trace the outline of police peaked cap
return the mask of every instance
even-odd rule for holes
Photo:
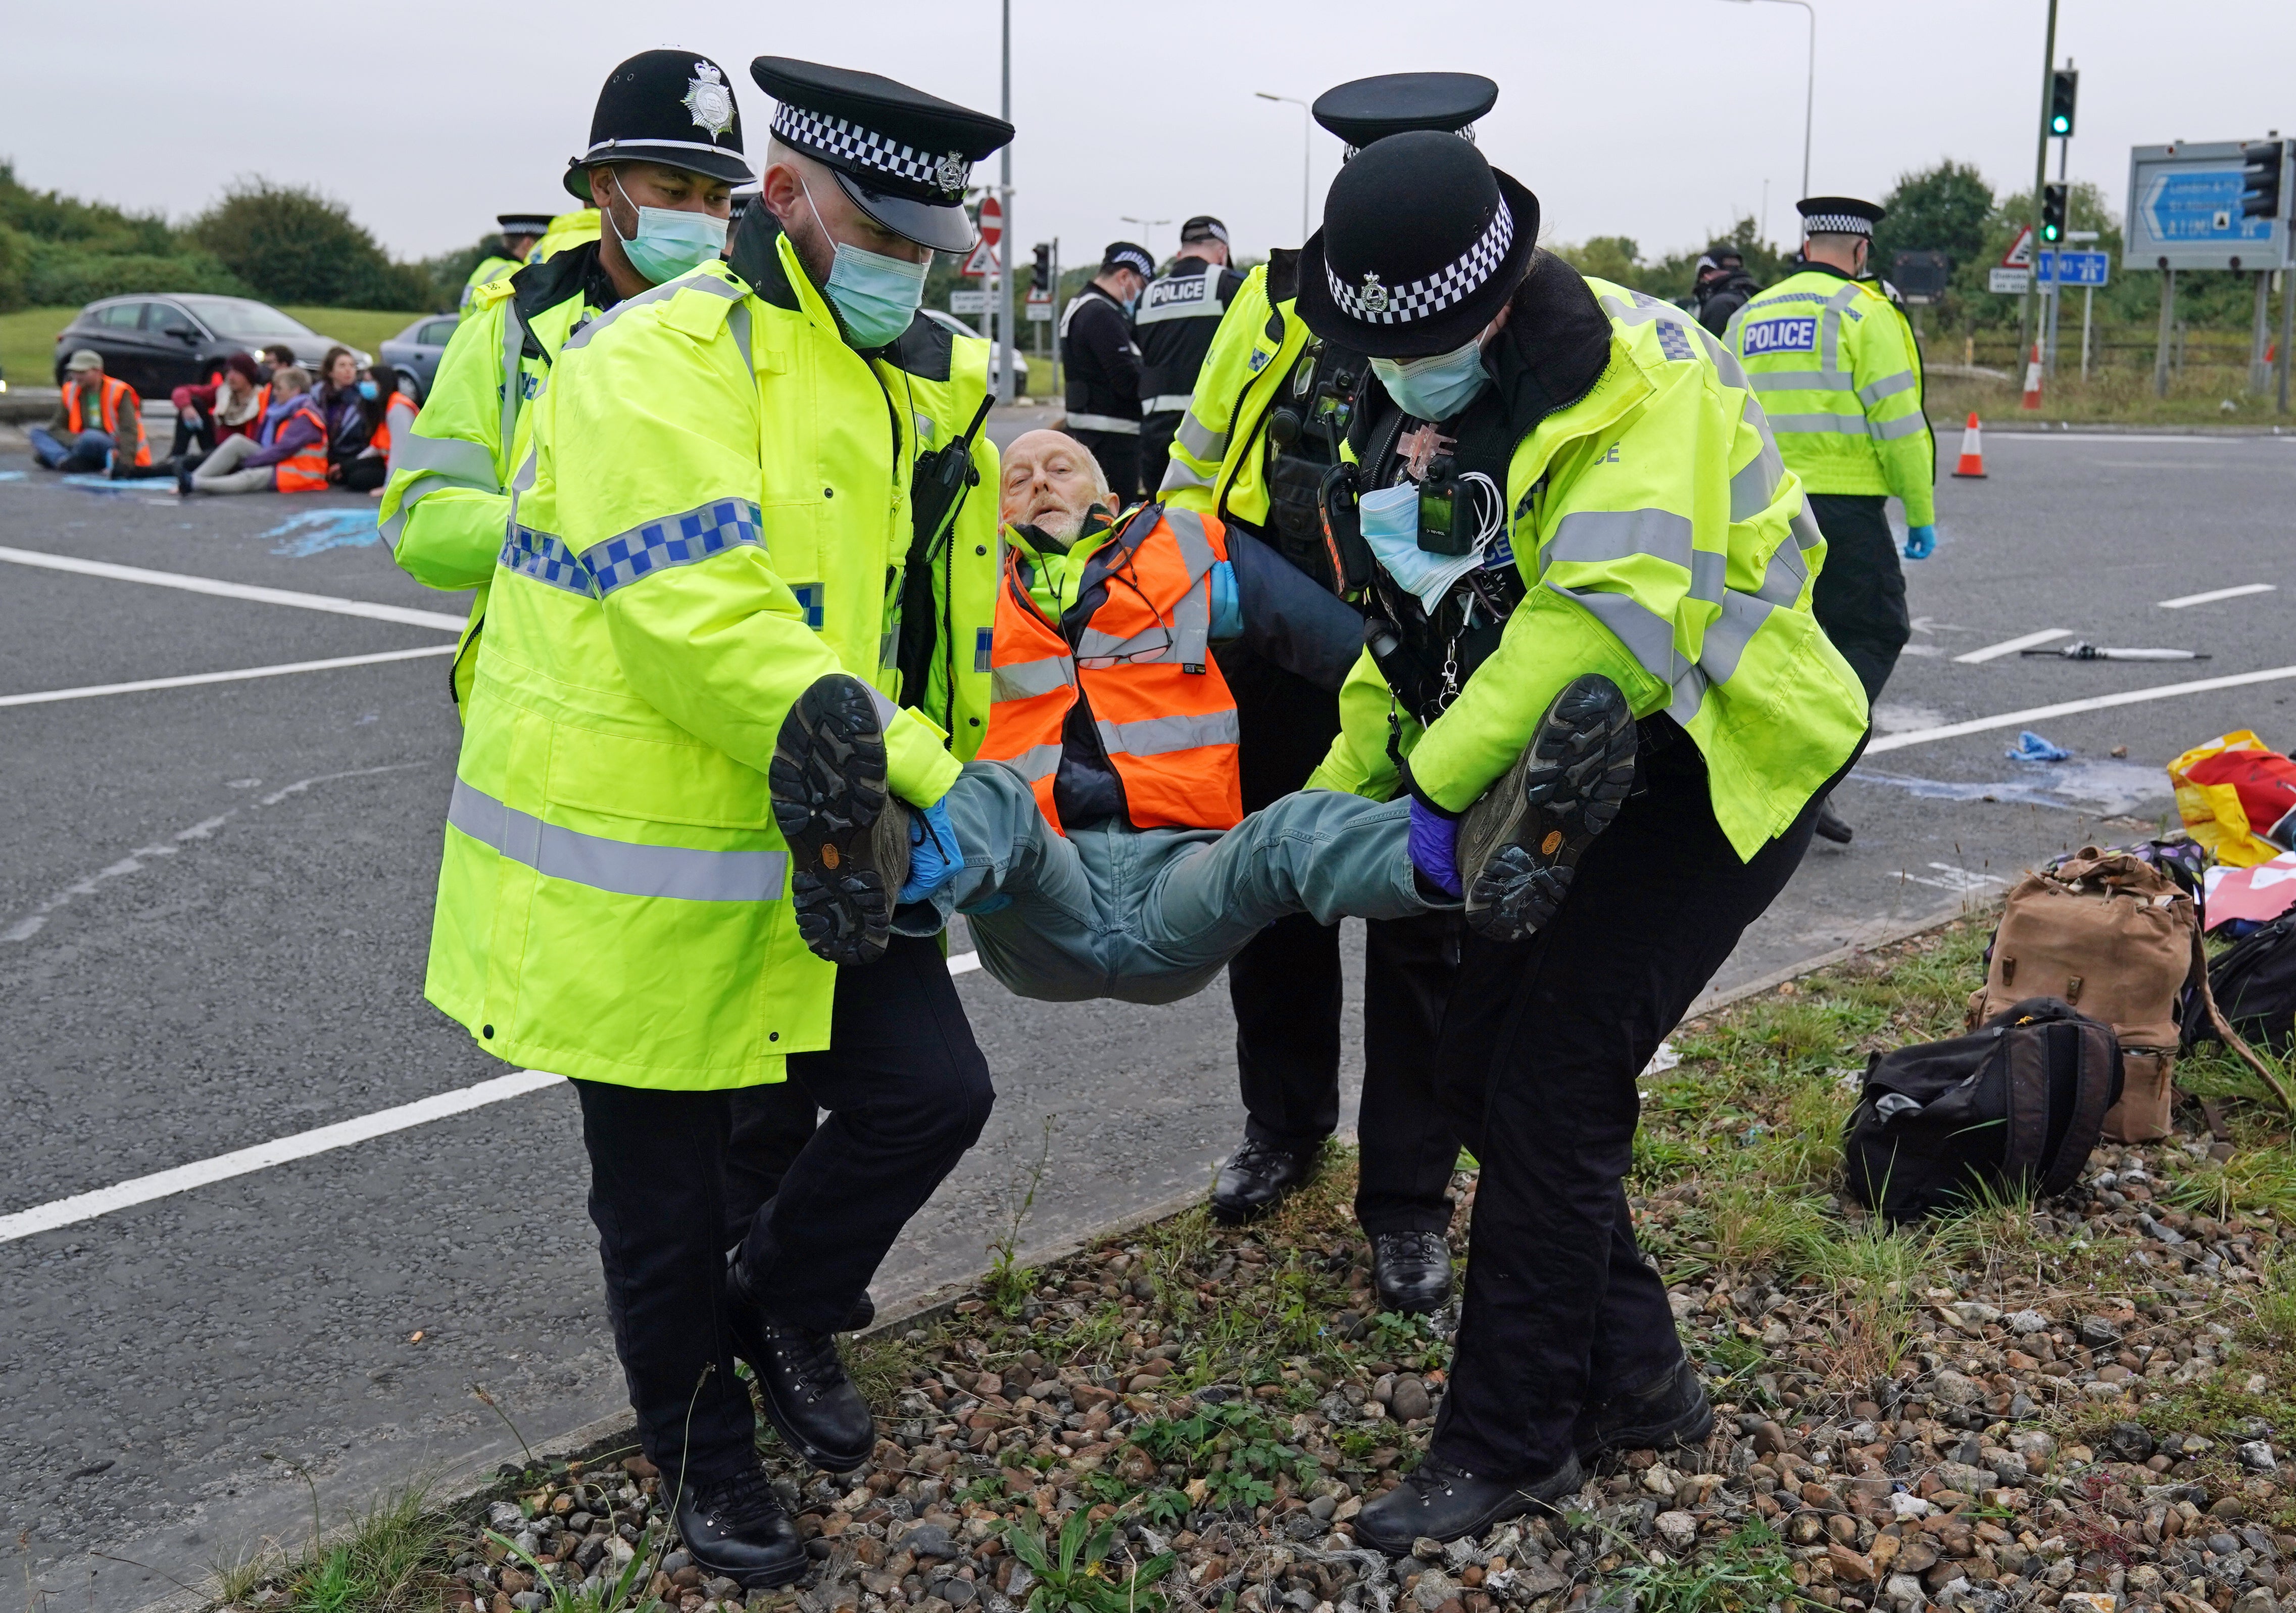
[[[587,150],[571,160],[563,181],[566,190],[586,203],[594,204],[586,171],[590,165],[604,162],[644,161],[668,165],[734,185],[754,177],[744,154],[739,111],[733,88],[716,62],[696,53],[665,49],[644,52],[619,64],[603,86],[594,110]]]
[[[1318,96],[1311,108],[1314,120],[1349,145],[1349,155],[1377,140],[1397,134],[1424,131],[1449,133],[1472,140],[1474,122],[1490,111],[1499,92],[1495,81],[1477,74],[1445,72],[1408,72],[1374,76],[1341,84]]]
[[[849,197],[872,219],[897,235],[938,251],[968,251],[976,238],[973,226],[964,209],[973,166],[1009,143],[1015,132],[1011,125],[875,74],[780,57],[759,56],[750,66],[754,81],[778,103],[771,129],[776,140],[832,169]]]
[[[1494,169],[1473,145],[1447,134],[1421,131],[1391,136],[1364,150],[1341,170],[1327,195],[1324,227],[1305,243],[1298,267],[1297,309],[1311,331],[1341,347],[1374,358],[1411,358],[1450,351],[1474,339],[1507,303],[1529,270],[1536,248],[1540,217],[1538,198],[1513,177]]]
[[[1886,216],[1883,207],[1860,199],[1836,196],[1806,198],[1795,204],[1802,218],[1804,235],[1837,234],[1872,237],[1874,226]]]
[[[517,212],[496,215],[497,227],[506,235],[529,235],[538,236],[546,234],[554,215],[540,212]]]

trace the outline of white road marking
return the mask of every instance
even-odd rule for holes
[[[102,1215],[547,1089],[563,1078],[547,1073],[523,1069],[438,1095],[31,1207],[0,1217],[0,1244],[94,1219]],[[952,975],[969,973],[980,967],[977,951],[951,956],[947,963]]]
[[[2284,666],[2250,672],[2136,689],[1877,737],[1867,745],[1866,754],[1872,755],[1918,745],[2001,728],[2020,728],[2044,720],[2152,701],[2296,678],[2296,666]]]
[[[439,612],[225,581],[188,574],[147,569],[0,546],[0,561],[89,576],[177,588],[188,591],[405,624],[461,632],[465,624],[464,618]]]
[[[0,695],[0,708],[267,678],[454,654],[456,645],[439,645],[411,649],[209,673],[4,695]]]
[[[2181,597],[2158,602],[2159,608],[2179,609],[2228,599],[2276,591],[2276,585],[2257,583],[2228,588]]]
[[[2070,636],[2070,630],[2048,629],[2029,633],[1952,657],[1957,664],[1972,664],[1985,662]]]
[[[1939,872],[1940,876],[1933,877],[1901,871],[1898,876],[1903,881],[1959,893],[1980,892],[1989,885],[2000,885],[2007,883],[1997,876],[1976,872],[1939,861],[1931,861],[1926,866]]]

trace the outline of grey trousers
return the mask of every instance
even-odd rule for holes
[[[275,469],[268,465],[239,469],[242,461],[261,449],[262,445],[248,435],[226,438],[193,472],[191,480],[194,490],[216,494],[239,494],[275,490]]]
[[[929,901],[899,909],[893,927],[907,934],[933,933],[955,911],[967,916],[983,967],[1016,995],[1054,1002],[1109,998],[1144,1004],[1172,1002],[1203,989],[1269,922],[1300,912],[1328,925],[1346,917],[1386,919],[1414,917],[1457,904],[1430,901],[1420,893],[1407,852],[1408,801],[1382,803],[1340,792],[1315,791],[1284,796],[1228,831],[1132,827],[1120,822],[1076,829],[1065,836],[1050,827],[1021,774],[1002,762],[970,762],[945,800],[964,857],[964,869]]]

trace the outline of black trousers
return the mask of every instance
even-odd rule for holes
[[[1480,1164],[1461,1327],[1432,1450],[1478,1474],[1513,1478],[1550,1473],[1570,1455],[1572,1427],[1581,1408],[1672,1370],[1683,1355],[1661,1281],[1636,1247],[1623,1186],[1638,1119],[1638,1074],[1802,859],[1823,789],[1788,830],[1742,863],[1713,819],[1703,762],[1694,745],[1669,725],[1671,742],[1643,755],[1636,794],[1580,863],[1569,897],[1549,926],[1527,941],[1501,945],[1468,934],[1435,1060],[1443,1106]]]
[[[1065,432],[1089,449],[1100,464],[1111,487],[1127,508],[1142,497],[1141,482],[1142,468],[1141,438],[1136,434],[1073,429]]]
[[[1458,956],[1459,922],[1451,915],[1368,923],[1365,983],[1365,1084],[1358,1125],[1360,1150],[1357,1216],[1366,1235],[1405,1230],[1447,1231],[1453,1209],[1449,1188],[1459,1144],[1436,1099],[1431,1053]],[[1342,983],[1338,930],[1301,914],[1273,924],[1229,963],[1229,991],[1237,1028],[1236,1054],[1248,1136],[1286,1149],[1311,1148],[1338,1127]],[[1339,727],[1337,697],[1235,646],[1218,657],[1239,707],[1242,805],[1249,813],[1301,786],[1323,758]]]
[[[1144,496],[1152,498],[1160,488],[1168,463],[1170,449],[1183,417],[1182,413],[1175,411],[1148,415],[1144,417],[1139,442],[1139,473]]]
[[[879,963],[838,972],[829,1049],[790,1058],[790,1078],[830,1114],[801,1146],[742,1233],[742,1255],[756,1289],[778,1320],[821,1331],[834,1330],[850,1313],[899,1232],[978,1137],[994,1102],[990,1078],[936,943],[897,937]],[[740,1470],[754,1460],[752,1405],[735,1375],[723,1312],[729,1197],[742,1187],[729,1164],[737,1109],[770,1087],[711,1092],[665,1091],[578,1081],[592,1175],[589,1209],[599,1233],[609,1309],[645,1454],[666,1472],[710,1479]]]
[[[1879,697],[1911,632],[1903,569],[1881,495],[1807,494],[1809,508],[1827,542],[1827,555],[1814,591],[1813,608],[1819,623],[1858,677],[1870,704]]]

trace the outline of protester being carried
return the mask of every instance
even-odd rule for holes
[[[885,792],[882,697],[849,674],[832,674],[809,687],[782,728],[770,777],[775,815],[799,866],[793,884],[800,929],[817,955],[845,965],[873,960],[889,932],[930,935],[964,912],[985,967],[1016,994],[1046,1000],[1172,1001],[1200,990],[1267,925],[1287,915],[1398,918],[1458,905],[1416,875],[1409,854],[1410,806],[1327,791],[1291,794],[1248,818],[1242,815],[1234,703],[1209,646],[1231,639],[1327,688],[1336,688],[1362,651],[1362,622],[1355,612],[1260,542],[1211,518],[1148,504],[1124,517],[1090,453],[1064,433],[1037,430],[1004,450],[1002,502],[1008,555],[993,636],[993,712],[980,754],[937,806],[915,814]],[[1504,844],[1505,813],[1487,813],[1461,837],[1488,856]]]
[[[110,471],[119,460],[130,466],[148,466],[152,458],[140,413],[139,400],[132,386],[105,375],[102,356],[91,350],[74,351],[66,362],[67,379],[55,412],[46,427],[33,426],[28,433],[37,463],[50,470],[87,473]]]
[[[257,362],[245,353],[234,353],[225,360],[225,369],[209,384],[175,387],[170,399],[177,413],[174,440],[169,453],[170,470],[205,458],[227,437],[253,435],[260,427],[261,418],[270,401],[269,390],[259,383]]]
[[[327,427],[309,391],[309,374],[292,365],[275,371],[268,384],[273,398],[256,434],[228,437],[195,470],[186,464],[177,473],[177,491],[234,494],[274,490],[290,492],[323,490],[328,484]]]

